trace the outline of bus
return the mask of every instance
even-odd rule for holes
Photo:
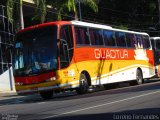
[[[76,90],[78,94],[82,94],[86,93],[91,86],[95,86],[104,85],[105,88],[109,84],[122,82],[133,81],[137,84],[142,84],[146,78],[150,78],[155,75],[154,65],[154,61],[150,39],[148,34],[144,33],[131,31],[116,29],[109,26],[91,23],[76,21],[58,21],[56,22],[51,22],[33,26],[24,29],[20,31],[16,34],[16,38],[14,50],[13,65],[13,71],[15,82],[16,89],[18,94],[27,94],[36,92],[40,93],[41,97],[47,99],[52,98],[53,93],[63,90]]]
[[[150,40],[151,40],[151,44],[153,49],[154,56],[155,70],[155,74],[156,76],[154,77],[160,77],[160,37],[151,37]]]

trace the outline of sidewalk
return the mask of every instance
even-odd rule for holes
[[[17,96],[17,95],[16,91],[4,91],[0,90],[0,100],[3,98],[10,97]]]

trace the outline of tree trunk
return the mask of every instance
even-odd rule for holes
[[[75,20],[79,21],[77,20],[79,20],[78,17],[78,13],[79,12],[75,11]]]
[[[24,24],[23,11],[23,2],[22,4],[23,0],[20,0],[20,26],[21,28],[19,29],[24,29]]]

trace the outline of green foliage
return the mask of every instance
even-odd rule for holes
[[[37,14],[33,17],[33,21],[35,19],[37,19],[35,20],[40,19],[42,23],[45,21],[46,13],[47,13],[47,9],[46,6],[47,8],[46,4],[46,0],[33,0],[36,5],[36,9],[35,12],[36,10],[35,14]]]
[[[13,12],[14,4],[13,0],[8,0],[7,3],[7,14],[9,22],[13,23]]]
[[[22,4],[23,0],[7,0],[6,4],[7,10],[7,17],[10,23],[14,23],[15,24],[17,28],[15,29],[22,29],[24,27],[23,16],[23,12],[22,7],[23,5]]]
[[[128,30],[128,26],[120,25],[118,26],[115,27],[115,28],[124,30]]]
[[[76,5],[74,1],[75,0],[69,0],[67,1],[66,2],[65,8],[66,7],[67,7],[69,11],[69,13],[72,9],[75,13],[76,9]]]
[[[61,14],[66,12],[67,9],[70,13],[72,10],[75,14],[75,19],[77,15],[77,10],[76,5],[78,4],[79,0],[63,0],[63,2],[59,2],[59,4],[57,8],[58,14],[58,20],[61,20],[62,19]],[[97,0],[80,0],[81,3],[86,5],[90,7],[94,12],[98,12],[98,9],[97,2],[98,4]]]
[[[97,5],[98,1],[96,0],[82,0],[81,3],[82,3],[89,6],[94,12],[98,12],[98,6]]]

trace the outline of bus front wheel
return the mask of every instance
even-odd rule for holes
[[[79,88],[76,89],[77,93],[80,94],[84,94],[88,92],[89,85],[85,74],[83,72],[80,76],[80,83]]]
[[[51,99],[53,96],[53,90],[49,90],[51,91],[44,91],[40,92],[41,97],[44,99]]]

